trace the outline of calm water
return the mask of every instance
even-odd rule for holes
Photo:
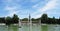
[[[41,31],[60,31],[60,25],[42,25],[41,27]]]
[[[29,28],[29,26],[25,26],[27,25],[20,27],[22,28],[18,28],[18,26],[10,26],[8,27],[4,25],[5,26],[1,26],[0,24],[0,31],[55,31],[60,31],[60,25],[40,25],[42,26],[38,25],[33,25],[31,30]]]

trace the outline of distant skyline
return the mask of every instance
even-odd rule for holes
[[[32,18],[39,18],[43,13],[47,13],[49,17],[53,17],[54,15],[55,18],[59,18],[60,16],[60,0],[0,0],[0,17],[4,17],[9,16],[11,17],[13,14],[17,14],[19,17],[20,18],[28,18],[30,12]]]

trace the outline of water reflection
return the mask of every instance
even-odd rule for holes
[[[0,25],[0,31],[7,31],[7,30],[6,26],[4,26]]]
[[[8,31],[18,31],[18,26],[8,26]]]
[[[31,28],[32,30],[29,29],[30,27],[25,25],[23,26],[20,28],[19,27],[19,31],[41,31],[41,26],[39,25],[32,25],[32,28]]]
[[[40,25],[33,25],[32,27],[32,31],[60,31],[60,25],[41,25],[41,28]],[[0,31],[29,31],[29,26],[23,26],[20,28],[17,27],[19,26],[8,26],[8,28],[5,24],[4,26],[0,25]]]
[[[48,25],[48,31],[60,31],[60,25]]]
[[[8,26],[8,27],[5,25],[0,25],[0,31],[18,31],[18,27],[16,26]]]

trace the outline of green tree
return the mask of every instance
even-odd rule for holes
[[[55,16],[54,18],[53,16],[52,23],[56,24],[56,21]]]
[[[60,25],[60,18],[59,16],[58,22]]]
[[[11,16],[10,18],[9,16],[5,18],[6,25],[10,25],[11,23]]]
[[[35,21],[37,20],[33,18],[30,20]]]
[[[28,21],[28,18],[24,18],[24,19],[21,20],[23,21]]]
[[[12,19],[13,21],[13,23],[18,23],[19,18],[18,17],[16,14],[14,14]]]
[[[0,23],[5,23],[5,17],[0,17]]]
[[[48,14],[43,14],[41,17],[41,22],[43,23],[47,23],[48,16],[46,15]]]

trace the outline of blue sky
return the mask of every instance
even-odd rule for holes
[[[40,16],[44,13],[47,13],[49,17],[51,17],[55,16],[55,18],[59,18],[60,14],[60,0],[0,0],[0,17],[13,16],[13,14],[16,14],[20,17],[18,18],[23,18],[27,17],[27,19],[30,12],[32,18],[37,18],[42,17]]]

